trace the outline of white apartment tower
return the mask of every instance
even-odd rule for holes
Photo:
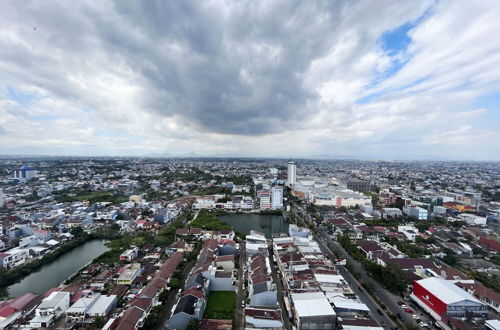
[[[296,173],[296,163],[292,161],[289,161],[288,164],[287,171],[288,181],[288,185],[291,185],[289,186],[296,184],[297,180]]]
[[[272,205],[272,209],[282,209],[283,207],[283,188],[278,186],[276,186],[272,188],[271,193],[272,191],[271,199]]]
[[[0,189],[0,208],[4,206],[4,196],[3,191],[4,190]]]

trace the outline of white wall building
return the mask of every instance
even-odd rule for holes
[[[288,183],[289,185],[293,185],[297,182],[296,167],[296,163],[292,161],[289,161],[287,167],[287,175]]]
[[[460,214],[458,216],[462,221],[466,221],[468,225],[486,225],[487,223],[487,218],[485,217],[478,216],[474,214],[464,213]]]
[[[427,220],[428,215],[428,211],[427,210],[417,206],[408,206],[403,209],[405,214],[406,214],[409,216],[414,217],[419,220]]]
[[[272,209],[282,209],[283,207],[283,188],[278,186],[276,186],[271,189],[272,196],[271,194]]]
[[[52,324],[68,309],[70,302],[70,292],[52,292],[47,298],[43,299],[42,303],[37,307],[35,312],[35,316],[30,322],[30,326],[33,328],[46,328]]]

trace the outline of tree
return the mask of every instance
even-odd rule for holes
[[[188,324],[186,328],[186,330],[198,330],[200,326],[200,321],[197,319],[191,319]]]
[[[451,254],[446,254],[442,259],[444,262],[452,266],[456,264],[457,262],[457,260],[455,256]]]

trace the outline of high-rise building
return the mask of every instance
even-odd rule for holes
[[[279,186],[274,186],[271,190],[272,194],[271,197],[272,209],[282,209],[283,207],[283,188]]]
[[[0,208],[4,206],[4,196],[3,191],[4,190],[0,189]]]
[[[263,209],[269,209],[272,207],[271,200],[271,194],[269,190],[262,190],[259,192],[260,200],[260,208]]]
[[[292,185],[296,184],[297,180],[296,173],[296,163],[292,161],[289,161],[288,163],[287,172],[288,184],[291,185]]]
[[[13,177],[14,179],[25,180],[29,180],[29,179],[37,177],[38,171],[34,168],[32,168],[25,165],[22,166],[17,168],[16,168],[12,171]]]
[[[371,190],[371,183],[363,180],[351,180],[347,182],[347,188],[355,191],[366,192],[372,191]]]

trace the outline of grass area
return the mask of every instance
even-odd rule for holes
[[[197,218],[189,223],[189,227],[198,227],[209,230],[215,230],[232,229],[227,223],[220,220],[215,213],[207,210],[201,210],[198,215]]]
[[[232,319],[235,309],[235,305],[236,295],[234,291],[212,291],[209,295],[207,306],[205,312],[207,319]]]

